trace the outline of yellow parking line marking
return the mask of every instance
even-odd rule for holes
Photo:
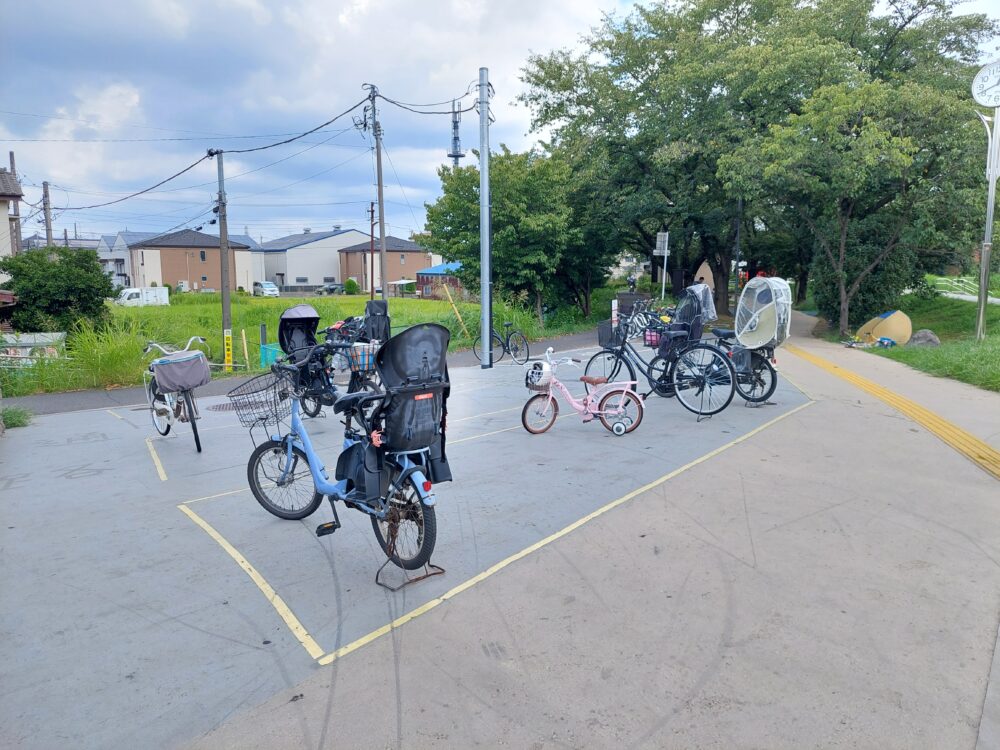
[[[105,411],[117,419],[121,420],[125,419],[110,409]]]
[[[978,438],[920,405],[890,390],[827,360],[793,346],[785,346],[787,350],[826,371],[850,383],[881,400],[924,427],[954,449],[964,455],[994,477],[1000,480],[1000,452]]]
[[[167,481],[167,476],[163,466],[154,447],[151,439],[148,437],[144,439],[158,474],[161,481]]]
[[[228,491],[184,501],[181,505],[187,505],[199,502],[218,498],[243,493],[249,491],[249,487],[244,487],[236,490]]]
[[[283,600],[246,558],[241,555],[236,549],[209,524],[186,505],[177,505],[178,509],[187,515],[224,549],[247,574],[268,600],[293,634],[303,646],[312,658],[316,659],[323,655],[324,651],[316,642]]]
[[[488,416],[504,413],[521,409],[521,406],[517,406],[490,412],[477,414],[457,419],[449,419],[447,423],[452,424],[478,418]]]
[[[521,428],[521,424],[515,426],[498,430],[468,437],[452,440],[448,440],[447,443],[450,446],[469,441],[514,430]]]
[[[436,598],[431,600],[385,625],[338,649],[318,658],[318,664],[326,665],[360,648],[436,607],[486,579],[515,562],[567,535],[593,520],[696,466],[745,441],[782,420],[796,413],[816,402],[808,401],[724,445],[719,447],[687,464],[603,506],[547,537],[508,557]]]

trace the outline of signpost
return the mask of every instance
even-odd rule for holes
[[[665,297],[665,283],[667,272],[667,261],[669,257],[669,231],[657,232],[656,246],[654,252],[654,256],[663,257],[663,262],[661,271],[661,302]]]
[[[985,313],[988,297],[993,223],[997,177],[1000,172],[1000,105],[1000,60],[985,65],[977,74],[972,84],[972,93],[976,102],[982,106],[995,108],[992,119],[977,112],[986,129],[988,138],[987,169],[988,191],[986,224],[980,260],[980,275],[976,327],[976,340],[985,339]]]
[[[226,328],[228,329],[224,329],[224,356],[225,372],[231,372],[232,370],[233,359],[232,354],[233,354],[232,329]]]

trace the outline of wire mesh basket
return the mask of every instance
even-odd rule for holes
[[[246,427],[276,425],[291,414],[292,385],[283,377],[270,372],[254,378],[226,393],[241,424]]]
[[[598,345],[605,348],[617,347],[621,344],[624,331],[620,327],[616,327],[612,325],[611,319],[598,323]]]
[[[378,342],[370,343],[355,343],[350,349],[346,350],[347,359],[352,372],[368,372],[374,370],[375,366],[375,355],[378,350],[379,346]]]

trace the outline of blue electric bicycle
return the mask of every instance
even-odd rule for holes
[[[317,510],[325,496],[329,499],[335,520],[317,526],[317,536],[332,534],[341,526],[334,501],[369,515],[378,543],[392,563],[406,570],[416,570],[429,563],[436,541],[435,497],[432,484],[452,479],[443,448],[447,399],[449,388],[445,358],[450,334],[446,328],[433,324],[413,327],[390,339],[374,357],[385,391],[338,394],[332,411],[344,415],[345,434],[333,481],[311,441],[301,416],[302,379],[300,368],[310,361],[312,354],[299,358],[299,364],[275,363],[268,374],[255,378],[227,394],[243,426],[274,426],[279,430],[255,448],[248,462],[248,479],[253,495],[265,510],[282,519],[302,520]],[[332,354],[351,345],[327,342],[316,345]]]

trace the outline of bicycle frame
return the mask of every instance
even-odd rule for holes
[[[315,450],[300,416],[300,407],[297,399],[293,399],[291,407],[291,431],[284,436],[273,434],[272,439],[300,449],[305,453],[316,490],[330,498],[352,503],[358,509],[383,521],[388,511],[387,498],[395,493],[409,476],[413,476],[415,487],[421,502],[428,507],[435,505],[436,500],[433,492],[425,489],[426,478],[421,465],[414,462],[409,456],[429,453],[428,449],[403,453],[387,453],[387,457],[395,463],[401,471],[385,496],[379,499],[379,507],[374,508],[362,502],[353,501],[347,489],[347,479],[331,481],[327,469]],[[291,450],[286,450],[286,462],[278,482],[283,481],[292,470],[294,455]],[[362,441],[345,435],[343,451]]]
[[[610,392],[622,392],[634,394],[642,403],[642,397],[633,389],[637,381],[619,381],[603,384],[595,388],[593,392],[585,395],[582,400],[576,399],[570,392],[564,383],[553,376],[550,382],[549,400],[556,400],[556,396],[552,392],[554,388],[578,414],[583,415],[589,413],[595,416],[599,416],[603,413],[599,409],[599,405],[603,397]]]

